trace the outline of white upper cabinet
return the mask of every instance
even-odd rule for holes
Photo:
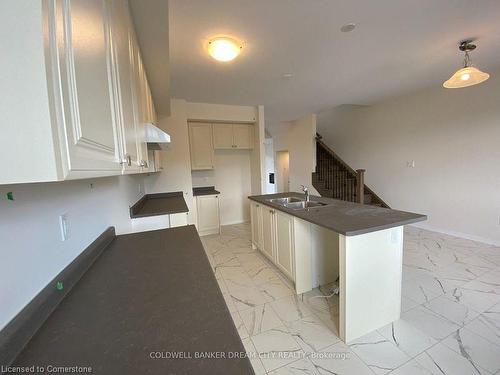
[[[213,129],[214,149],[253,149],[253,140],[254,124],[226,124],[218,123],[213,125]]]
[[[234,147],[241,149],[253,149],[253,138],[254,126],[249,124],[233,124],[233,139]]]
[[[229,149],[234,148],[233,137],[233,124],[213,124],[213,141],[215,149]]]
[[[120,145],[121,155],[124,161],[123,166],[125,173],[140,171],[141,148],[141,144],[144,140],[141,134],[140,124],[135,113],[135,104],[136,96],[135,89],[134,52],[136,48],[133,37],[133,31],[127,3],[122,1],[112,1],[111,16],[111,24],[114,58],[115,64],[114,64],[116,79],[116,91],[115,100],[119,123]]]
[[[73,0],[66,2],[56,2],[55,17],[53,25],[57,42],[57,47],[53,45],[48,51],[54,59],[58,60],[61,73],[60,82],[61,88],[55,87],[54,97],[61,91],[62,95],[62,109],[64,114],[66,137],[67,167],[69,173],[83,171],[121,171],[120,152],[117,142],[118,136],[117,120],[119,116],[114,105],[112,62],[108,3],[102,0]]]
[[[189,138],[191,162],[191,170],[208,170],[214,168],[214,150],[212,140],[212,124],[208,123],[203,123],[189,123]]]
[[[29,0],[7,0],[0,3],[0,32],[2,43],[10,51],[1,60],[3,90],[10,93],[2,97],[0,108],[3,117],[0,126],[3,135],[0,141],[0,156],[5,160],[15,159],[10,168],[0,174],[0,184],[52,181],[144,172],[149,170],[140,163],[148,160],[145,140],[144,123],[156,120],[154,106],[135,37],[127,0],[77,0],[55,1]],[[29,29],[21,25],[32,25]]]

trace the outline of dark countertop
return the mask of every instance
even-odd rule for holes
[[[245,352],[194,225],[168,229],[118,236],[62,301],[14,362],[14,366],[36,365],[41,366],[92,366],[92,374],[155,374],[254,374],[248,358],[233,359],[195,359],[195,352]],[[150,352],[160,353],[173,352],[191,355],[193,359],[150,359]]]
[[[171,192],[167,193],[146,194],[130,208],[130,218],[138,218],[152,216],[180,213],[189,211],[183,196],[183,192]]]
[[[204,187],[194,187],[193,190],[193,196],[211,195],[215,195],[220,194],[220,192],[216,190],[214,186],[208,186]]]
[[[310,201],[316,201],[327,203],[327,206],[298,210],[289,209],[280,205],[269,202],[268,199],[290,196],[304,198],[304,194],[293,192],[288,193],[282,193],[265,195],[253,196],[248,197],[249,199],[287,213],[307,221],[332,230],[343,235],[350,236],[367,233],[389,228],[413,223],[426,220],[427,216],[408,212],[395,210],[374,206],[355,203],[323,197],[310,196]]]

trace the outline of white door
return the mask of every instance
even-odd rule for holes
[[[213,124],[213,143],[215,149],[229,149],[234,148],[233,135],[233,125],[229,124]]]
[[[112,65],[109,20],[110,9],[107,9],[107,1],[99,0],[73,0],[56,3],[56,32],[61,75],[62,100],[64,105],[67,161],[67,167],[70,172],[87,171],[107,171],[107,175],[112,171],[121,172],[120,158],[118,146],[117,119],[114,104]]]
[[[189,130],[190,151],[191,159],[191,170],[199,170],[214,169],[214,153],[212,139],[212,125],[208,123],[189,123]]]
[[[135,91],[137,78],[134,71],[136,62],[134,60],[137,49],[134,45],[132,24],[127,3],[122,1],[112,1],[113,6],[111,14],[112,20],[111,27],[115,61],[117,89],[116,106],[120,127],[119,125],[121,144],[121,155],[127,161],[124,164],[124,172],[137,172],[141,170],[140,163],[141,155],[139,154],[141,147],[139,143],[144,142],[144,136],[140,131],[140,125],[135,112],[137,107],[136,99],[139,99]]]
[[[197,216],[198,230],[201,235],[215,233],[219,233],[220,224],[219,219],[219,203],[217,195],[207,195],[205,196],[197,196]]]
[[[276,211],[275,218],[276,216],[276,263],[281,270],[291,279],[294,280],[293,271],[293,217],[290,216],[279,211]]]
[[[275,210],[265,206],[263,206],[262,209],[262,249],[261,247],[262,252],[274,262],[275,261],[274,240],[274,236],[275,228],[274,224]]]
[[[246,149],[253,149],[253,136],[254,126],[249,124],[233,124],[233,143],[235,148]]]

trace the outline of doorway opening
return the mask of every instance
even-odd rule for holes
[[[282,192],[289,192],[289,153],[286,149],[285,151],[280,151],[276,152],[276,178],[277,192],[281,193]]]

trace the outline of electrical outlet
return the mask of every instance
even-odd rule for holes
[[[138,186],[138,191],[139,195],[142,195],[143,193],[143,188],[142,184],[139,183]]]
[[[66,241],[69,237],[69,224],[68,220],[67,213],[66,213],[59,216],[60,229],[61,233],[61,239],[62,241]]]

